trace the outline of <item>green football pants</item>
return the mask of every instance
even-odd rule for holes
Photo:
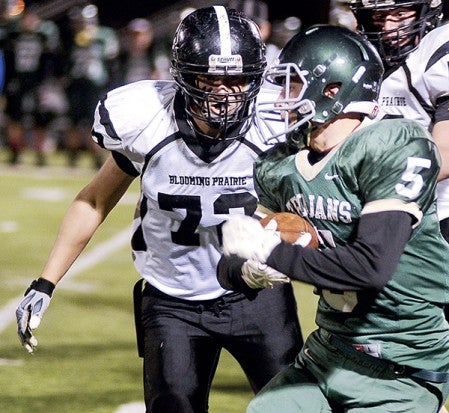
[[[376,365],[376,359],[371,363],[366,363],[366,357],[359,358],[355,350],[353,356],[344,353],[329,344],[328,339],[322,336],[319,331],[315,331],[308,339],[296,362],[273,378],[250,403],[246,413],[398,413],[436,413],[449,395],[449,383],[432,383],[400,376],[381,365]]]

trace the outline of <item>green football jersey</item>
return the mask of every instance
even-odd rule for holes
[[[260,206],[274,212],[283,211],[293,212],[309,219],[319,232],[324,248],[342,248],[355,239],[359,219],[364,214],[386,211],[405,211],[416,217],[416,224],[392,278],[382,291],[337,291],[321,290],[316,320],[317,325],[356,344],[370,344],[381,357],[403,364],[433,370],[449,369],[449,340],[448,325],[443,316],[442,305],[449,303],[449,247],[441,235],[436,214],[435,189],[440,162],[439,154],[430,135],[415,122],[403,119],[381,121],[357,130],[333,149],[319,163],[311,164],[308,159],[309,150],[305,148],[294,154],[289,154],[285,147],[279,146],[260,157],[254,166]]]

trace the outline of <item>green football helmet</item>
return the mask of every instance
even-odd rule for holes
[[[276,101],[260,101],[257,105],[257,114],[260,119],[284,122],[284,130],[281,134],[273,129],[273,138],[284,133],[289,134],[300,131],[303,136],[319,125],[324,125],[343,113],[356,113],[373,118],[379,113],[377,101],[383,70],[383,65],[379,55],[374,46],[358,33],[340,26],[326,25],[315,25],[293,36],[281,51],[277,62],[264,74],[268,81],[283,88],[283,92]],[[299,78],[303,85],[298,96],[291,96],[289,92],[292,85]],[[329,97],[324,91],[333,85],[337,85],[339,89],[335,96]],[[298,119],[292,123],[285,111],[295,111]]]

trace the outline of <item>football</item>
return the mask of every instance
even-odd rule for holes
[[[304,247],[316,249],[319,247],[319,242],[317,233],[313,226],[304,218],[295,214],[287,212],[282,212],[278,213],[274,213],[266,216],[260,222],[263,227],[266,227],[270,221],[274,220],[277,225],[275,229],[272,222],[269,226],[279,232],[282,240],[288,243],[294,244],[296,241],[306,233],[310,234],[311,238],[307,245]]]

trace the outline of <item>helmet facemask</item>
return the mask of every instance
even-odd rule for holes
[[[440,0],[420,0],[416,1],[398,0],[393,1],[381,0],[353,0],[350,5],[356,17],[358,24],[358,30],[364,34],[377,48],[385,64],[389,66],[393,66],[402,62],[411,52],[417,48],[422,37],[440,23],[442,16],[441,12],[442,8]],[[380,23],[376,24],[376,19],[380,22],[380,17],[389,13],[393,13],[399,27],[388,30],[382,28]],[[406,18],[407,11],[414,13],[414,17],[409,19]]]
[[[277,133],[272,129],[272,139],[284,134],[290,134],[295,130],[300,129],[304,132],[311,127],[311,121],[316,114],[315,103],[309,99],[304,98],[308,87],[308,83],[306,78],[308,71],[301,71],[297,64],[293,63],[273,65],[265,74],[266,80],[274,85],[283,86],[283,93],[276,101],[260,101],[257,105],[257,116],[261,119],[277,122],[283,122],[284,126],[283,130]],[[300,90],[294,90],[293,85],[299,83],[303,84]],[[269,122],[267,125],[270,128]]]
[[[218,132],[218,136],[226,139],[226,133],[230,128],[248,123],[248,127],[253,115],[252,107],[262,81],[262,76],[235,76],[200,74],[195,75],[191,74],[186,74],[177,76],[177,82],[181,87],[185,100],[185,109],[190,122],[194,125],[195,121],[205,123],[210,128]],[[244,126],[240,134],[245,133],[249,129]]]

